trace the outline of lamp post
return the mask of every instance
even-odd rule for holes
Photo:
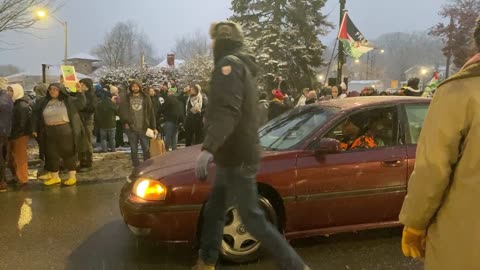
[[[68,52],[68,26],[66,21],[62,21],[53,15],[48,13],[46,10],[37,10],[36,13],[37,17],[41,19],[47,17],[47,16],[51,17],[63,26],[64,30],[64,62],[65,66],[67,64]]]

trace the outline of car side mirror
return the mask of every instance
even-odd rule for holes
[[[329,138],[325,138],[320,141],[319,145],[315,148],[315,153],[317,156],[321,156],[329,154],[336,154],[341,152],[341,144],[338,140]]]

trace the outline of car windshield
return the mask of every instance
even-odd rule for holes
[[[328,107],[309,106],[305,107],[299,108],[288,113],[286,113],[271,121],[261,128],[259,132],[260,144],[265,150],[286,150],[296,145],[301,142],[326,122],[330,117],[336,113],[339,109],[334,107]]]

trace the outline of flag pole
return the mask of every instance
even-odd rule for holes
[[[342,73],[343,65],[345,64],[345,60],[344,47],[342,42],[339,42],[338,50],[339,50],[338,54],[337,81],[337,85],[340,85],[342,82]],[[340,18],[339,31],[342,24],[344,18],[346,5],[346,0],[340,0]]]

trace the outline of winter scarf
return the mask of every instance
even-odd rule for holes
[[[186,109],[188,113],[188,103],[190,103],[192,107],[192,109],[197,108],[197,111],[201,111],[203,104],[203,96],[200,90],[196,96],[190,96],[188,102],[187,100],[187,105]]]

